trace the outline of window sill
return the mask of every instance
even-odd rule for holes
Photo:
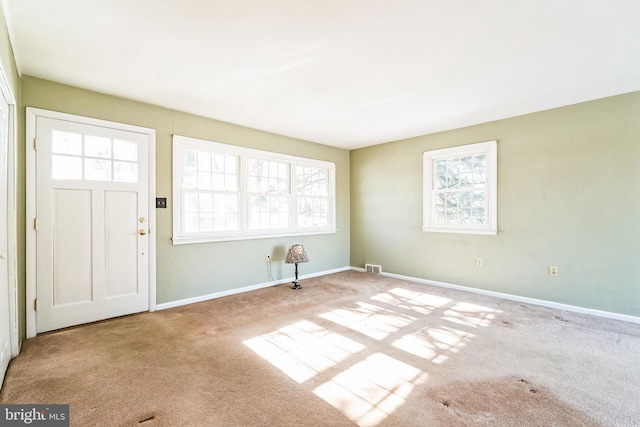
[[[497,235],[498,230],[486,228],[482,229],[472,228],[459,228],[433,227],[423,226],[422,229],[425,232],[449,233],[462,234],[490,235]]]
[[[293,231],[278,233],[269,232],[263,233],[224,235],[192,236],[175,236],[171,238],[173,245],[208,243],[230,241],[249,240],[284,237],[306,236],[311,235],[334,234],[338,231],[333,227],[332,229]]]

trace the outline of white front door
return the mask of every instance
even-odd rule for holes
[[[9,108],[4,96],[0,95],[0,387],[11,357],[11,327],[9,305],[10,292],[9,287],[7,259],[8,253],[8,214],[8,189],[7,180],[8,176],[7,167],[8,139],[8,114]]]
[[[149,220],[148,151],[149,135],[111,127],[40,116],[36,118],[36,282],[37,289],[36,312],[37,333],[127,314],[149,310]]]

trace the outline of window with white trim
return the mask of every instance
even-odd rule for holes
[[[330,233],[335,233],[335,163],[280,154],[174,135],[173,144],[173,243],[177,244]]]
[[[497,140],[456,147],[429,151],[423,154],[424,193],[423,198],[423,230],[430,232],[466,233],[475,234],[497,234]]]

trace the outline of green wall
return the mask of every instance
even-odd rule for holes
[[[351,151],[351,266],[362,267],[366,263],[381,264],[385,272],[619,313],[640,316],[640,92],[636,92],[542,112]],[[498,236],[431,233],[422,232],[422,155],[424,151],[498,139]],[[559,266],[559,277],[548,276],[549,265]],[[475,267],[475,258],[483,258],[484,268]]]
[[[293,265],[284,264],[285,249],[293,243],[303,243],[311,261],[301,266],[301,275],[347,267],[349,263],[350,212],[349,179],[349,151],[290,138],[120,98],[89,91],[23,75],[21,79],[23,105],[152,128],[156,130],[156,193],[151,197],[168,197],[168,209],[156,209],[157,221],[157,303],[163,303],[270,282],[264,255],[272,253],[272,272],[276,280],[293,276]],[[270,151],[334,162],[336,166],[337,194],[337,234],[282,238],[276,238],[173,246],[170,239],[172,232],[172,194],[171,171],[173,134]]]

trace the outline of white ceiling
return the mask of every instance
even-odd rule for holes
[[[627,92],[640,90],[640,0],[161,0],[2,0],[20,73],[315,142],[345,148],[356,148],[523,114]]]

